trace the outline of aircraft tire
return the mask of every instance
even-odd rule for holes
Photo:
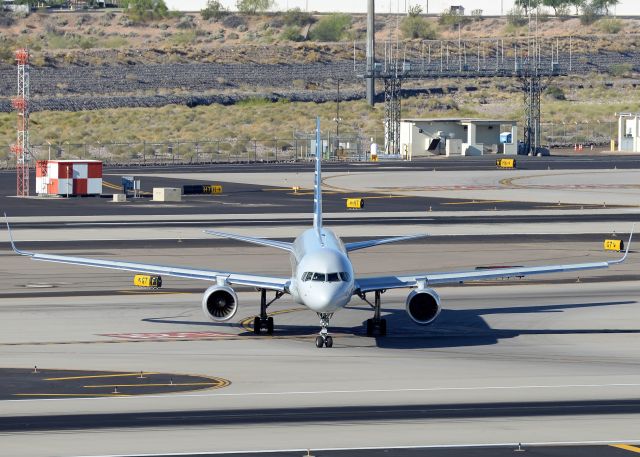
[[[369,337],[373,336],[373,320],[371,319],[367,319],[366,324],[366,335]]]
[[[267,333],[270,335],[272,335],[274,331],[274,321],[273,317],[268,317],[267,322]]]
[[[254,319],[253,328],[253,332],[255,335],[259,335],[261,331],[261,322],[260,318],[256,316]]]
[[[387,323],[386,319],[381,319],[380,322],[379,328],[379,332],[380,336],[386,336],[387,332]]]
[[[326,336],[325,341],[324,340],[325,347],[330,348],[333,346],[333,338],[330,336]]]
[[[324,345],[325,340],[324,339],[322,336],[317,336],[315,340],[316,347],[318,348],[322,348]]]

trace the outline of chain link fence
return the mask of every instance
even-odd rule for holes
[[[58,143],[31,145],[31,153],[34,160],[94,159],[103,161],[106,166],[163,166],[177,164],[243,163],[292,162],[307,161],[316,156],[315,134],[298,134],[291,138],[254,139],[244,138],[192,141],[83,143]],[[577,144],[609,147],[611,140],[617,140],[617,121],[600,122],[541,123],[541,144],[552,149],[572,148]],[[372,138],[380,145],[385,142],[379,135],[353,134],[336,135],[332,133],[322,135],[323,160],[352,162],[369,160]],[[0,149],[0,168],[15,168],[15,157],[10,151],[10,145],[2,145]],[[380,154],[383,148],[379,147]]]
[[[254,139],[244,138],[192,141],[87,143],[68,143],[70,142],[30,145],[32,160],[43,160],[90,159],[101,160],[105,166],[163,166],[172,165],[224,163],[245,163],[292,162],[307,161],[315,157],[316,145],[315,134],[301,134],[291,138]],[[330,134],[322,135],[322,154],[325,161],[368,161],[372,136],[354,134],[337,136]],[[9,145],[3,145],[0,150],[0,168],[15,168],[15,159]]]

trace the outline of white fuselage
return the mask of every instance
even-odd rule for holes
[[[317,313],[332,313],[348,304],[355,290],[353,268],[342,241],[329,229],[322,228],[319,235],[315,229],[305,230],[294,242],[294,250],[291,256],[292,268],[292,277],[289,291],[296,302],[304,305]]]

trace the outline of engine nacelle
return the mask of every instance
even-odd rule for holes
[[[235,292],[231,287],[215,285],[210,287],[205,291],[202,302],[203,311],[212,321],[223,322],[229,320],[235,315],[238,307],[238,298]]]
[[[406,302],[406,310],[410,318],[416,323],[420,325],[426,325],[432,323],[439,314],[441,310],[440,299],[439,295],[432,289],[425,288],[413,290],[408,296]]]

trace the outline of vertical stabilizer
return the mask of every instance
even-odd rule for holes
[[[314,190],[314,214],[313,227],[317,232],[319,237],[321,236],[322,222],[322,205],[321,182],[321,155],[322,153],[320,127],[320,118],[317,116],[316,123],[316,148]]]

